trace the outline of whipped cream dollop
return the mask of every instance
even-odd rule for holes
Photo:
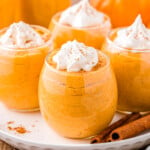
[[[90,5],[89,0],[81,0],[80,2],[65,10],[61,15],[59,21],[59,23],[64,24],[71,25],[69,26],[82,28],[85,27],[97,26],[99,25],[103,27],[111,26],[110,19],[106,20],[106,15],[102,13],[101,13],[95,9],[95,8]]]
[[[58,53],[54,56],[53,57],[53,61],[57,64],[57,68],[58,70],[62,70],[66,69],[69,72],[79,72],[81,70],[88,71],[92,70],[93,67],[96,66],[99,60],[98,59],[98,53],[96,49],[87,46],[82,43],[80,43],[76,41],[70,41],[64,44],[63,44]]]
[[[45,43],[44,42],[44,41],[38,32],[37,32],[29,25],[23,22],[17,22],[19,23],[14,23],[8,27],[8,28],[4,34],[0,37],[0,45],[10,48],[30,48],[40,46]]]
[[[141,17],[142,16],[138,15],[133,24],[130,26],[126,28],[122,29],[118,31],[117,36],[114,40],[115,43],[120,46],[124,48],[139,49],[150,49],[150,30],[146,28],[142,21]]]

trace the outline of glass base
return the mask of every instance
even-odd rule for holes
[[[98,134],[90,136],[89,137],[81,138],[68,137],[63,136],[65,137],[63,138],[66,138],[74,140],[90,140],[96,136]]]
[[[23,110],[19,109],[9,109],[12,111],[23,113],[27,113],[39,111],[41,109],[39,108],[34,108],[32,109],[21,109]]]
[[[122,114],[131,114],[132,112],[120,110],[118,110],[116,111]],[[145,111],[147,112],[139,112],[140,114],[145,115],[150,113],[150,111]]]
[[[35,112],[40,110],[40,108],[38,107],[26,109],[14,109],[10,107],[8,107],[5,103],[1,102],[0,103],[9,110],[17,112],[26,113],[31,112]]]

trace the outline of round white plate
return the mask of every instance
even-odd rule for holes
[[[139,148],[145,145],[150,144],[150,131],[143,134],[130,139],[124,140],[117,142],[108,143],[96,144],[89,144],[90,140],[77,140],[67,139],[60,136],[51,129],[50,129],[42,118],[39,112],[29,113],[21,113],[13,112],[7,109],[0,103],[0,139],[1,139],[11,145],[19,149],[34,150],[109,150],[125,150]],[[11,130],[8,129],[8,123],[8,122],[12,122],[14,123],[9,125],[9,126],[14,127],[23,126],[28,132],[24,134],[20,134],[15,131]],[[116,114],[113,120],[114,121],[115,121],[120,118],[121,114]]]

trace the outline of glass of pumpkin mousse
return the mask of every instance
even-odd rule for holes
[[[117,80],[118,86],[118,110],[122,111],[137,112],[145,112],[150,111],[150,30],[146,28],[142,22],[141,16],[139,15],[131,26],[124,28],[115,29],[111,32],[104,45],[102,49],[110,56],[111,62],[115,72]]]
[[[98,11],[93,7],[90,5],[89,0],[81,0],[80,2],[70,7],[64,11],[60,12],[53,16],[52,20],[49,27],[53,34],[52,33],[53,44],[52,49],[60,48],[62,44],[63,44],[70,40],[77,40],[89,46],[95,47],[96,49],[100,49],[105,37],[111,29],[111,25],[110,18],[106,15]]]
[[[104,54],[91,47],[86,46],[82,43],[75,41],[69,41],[63,45],[58,51],[52,51],[47,57],[40,77],[39,88],[39,93],[40,107],[42,114],[49,125],[51,127],[57,132],[61,135],[68,138],[86,138],[96,134],[108,126],[114,115],[116,109],[117,103],[117,91],[116,80],[113,72],[110,66],[109,58]]]
[[[0,30],[0,99],[4,104],[6,106],[10,109],[18,111],[30,111],[35,110],[39,108],[38,97],[38,84],[39,76],[45,57],[49,51],[50,43],[50,31],[47,29],[40,26],[34,25],[29,25],[23,22],[17,22],[19,23],[14,23],[7,28]]]

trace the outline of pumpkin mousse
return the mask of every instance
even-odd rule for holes
[[[46,55],[49,50],[50,38],[50,31],[42,27],[33,25],[29,25],[23,22],[19,22],[11,25],[10,27],[0,30],[0,100],[9,108],[13,110],[27,111],[34,110],[39,108],[37,92],[38,92],[38,81],[40,72]]]
[[[42,114],[49,125],[51,127],[62,136],[70,138],[86,138],[96,134],[108,126],[115,112],[117,103],[117,90],[115,77],[110,65],[109,59],[106,55],[99,51],[91,47],[86,46],[82,43],[75,41],[70,41],[61,46],[60,51],[53,51],[46,57],[45,64],[41,73],[39,85],[39,94],[40,106]]]
[[[94,7],[91,6],[88,0],[83,0],[78,3],[70,7],[61,13],[57,13],[52,19],[50,26],[50,30],[53,31],[52,40],[53,38],[53,48],[60,48],[62,44],[70,40],[77,40],[81,42],[84,42],[86,45],[96,47],[94,48],[100,49],[105,37],[110,30],[111,28],[111,24],[110,20],[108,16],[102,13],[97,11]]]
[[[115,30],[111,32],[109,37],[103,47],[103,50],[110,56],[112,64],[113,67],[116,75],[118,86],[118,93],[119,99],[118,106],[118,110],[124,111],[139,112],[143,112],[150,111],[150,61],[149,63],[150,57],[150,30],[145,27],[143,23],[140,14],[136,19],[134,23],[130,26],[126,28],[115,29]]]

